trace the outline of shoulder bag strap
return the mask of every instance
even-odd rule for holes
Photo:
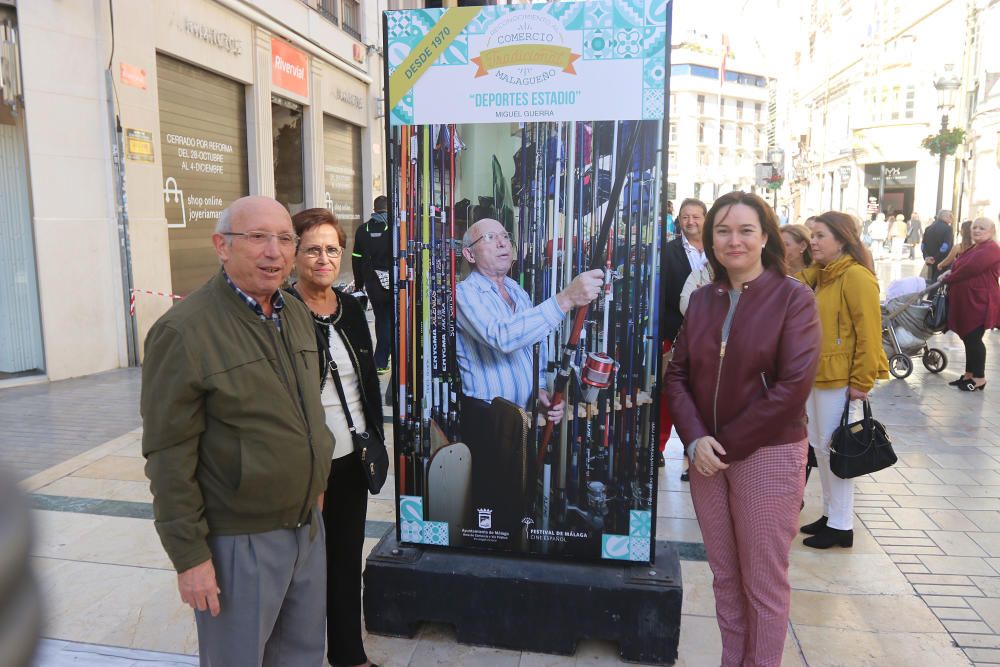
[[[345,394],[339,374],[338,367],[335,361],[331,359],[329,365],[331,373],[345,416],[349,430],[352,434],[356,434],[356,429],[348,407]]]

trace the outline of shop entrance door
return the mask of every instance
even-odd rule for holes
[[[19,75],[16,57],[10,57],[17,52],[17,31],[12,18],[6,18],[0,8],[0,72],[9,76],[0,76],[2,91],[0,98],[0,379],[16,375],[42,371],[44,366],[34,249],[32,219],[24,138],[24,108],[18,85]]]

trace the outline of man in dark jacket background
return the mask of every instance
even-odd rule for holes
[[[681,233],[666,245],[664,252],[666,268],[663,278],[664,299],[661,318],[662,353],[668,353],[684,319],[680,309],[680,294],[688,277],[693,270],[700,270],[707,260],[703,249],[702,230],[707,212],[707,206],[699,199],[687,198],[681,203],[676,220],[676,227]],[[657,460],[659,467],[666,465],[663,454],[672,426],[665,393],[661,395],[659,434],[659,449]],[[680,478],[686,482],[689,475],[685,470]]]
[[[352,264],[356,289],[365,289],[374,312],[376,336],[375,363],[380,374],[388,371],[392,340],[393,307],[392,298],[391,275],[393,264],[393,238],[387,219],[387,197],[379,195],[373,202],[374,211],[368,221],[359,227],[355,234]]]
[[[938,266],[949,253],[954,242],[953,213],[949,210],[943,209],[937,215],[934,221],[924,232],[921,246],[922,254],[928,267],[928,282],[936,282],[941,272]]]

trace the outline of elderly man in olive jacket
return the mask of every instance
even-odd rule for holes
[[[295,299],[283,300],[279,287],[291,271],[297,241],[289,215],[278,202],[264,197],[247,197],[233,202],[222,214],[212,239],[222,265],[220,272],[161,317],[147,335],[142,380],[143,452],[152,493],[156,529],[177,573],[181,599],[195,609],[202,666],[278,665],[313,667],[323,664],[326,575],[323,523],[318,514],[331,461],[333,438],[327,428],[316,373],[319,361],[313,321],[306,307]]]

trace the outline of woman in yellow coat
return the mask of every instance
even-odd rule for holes
[[[801,532],[812,536],[803,541],[806,546],[823,549],[833,546],[849,547],[853,546],[853,480],[836,477],[830,469],[830,443],[832,434],[840,422],[846,404],[850,401],[850,421],[859,420],[862,404],[878,379],[887,377],[888,363],[883,349],[879,287],[853,220],[849,215],[831,211],[816,217],[811,239],[813,264],[798,276],[815,290],[822,331],[821,356],[815,384],[807,403],[809,439],[815,449],[823,490],[823,517],[801,528]]]

